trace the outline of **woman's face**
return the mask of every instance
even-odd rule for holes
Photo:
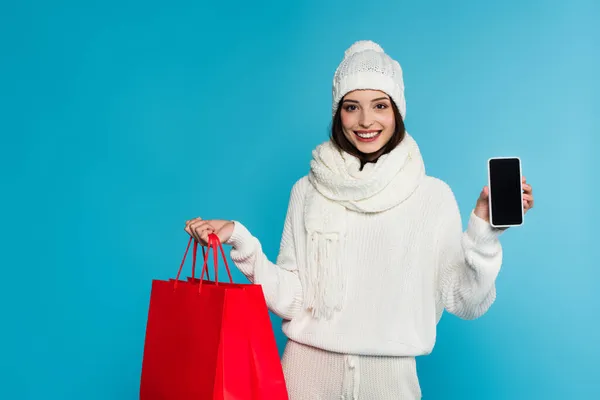
[[[355,90],[345,95],[342,102],[341,117],[342,126],[344,134],[349,141],[361,152],[365,154],[372,154],[377,152],[384,147],[394,134],[395,128],[395,118],[390,97],[383,92],[372,90]]]

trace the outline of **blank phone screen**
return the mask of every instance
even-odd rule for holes
[[[520,163],[518,158],[507,158],[505,159],[491,159],[489,162],[489,185],[491,200],[491,221],[493,225],[520,225],[523,221],[521,178]]]

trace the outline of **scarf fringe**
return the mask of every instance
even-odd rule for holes
[[[324,317],[330,319],[335,311],[340,311],[344,300],[345,286],[343,272],[339,254],[339,234],[335,233],[325,233],[313,232],[309,234],[308,243],[308,277],[309,281],[307,286],[306,301],[306,307],[312,311],[313,317],[318,318]]]

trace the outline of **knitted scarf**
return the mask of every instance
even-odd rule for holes
[[[308,176],[310,183],[306,199],[304,213],[305,226],[307,233],[307,258],[306,271],[302,275],[306,310],[310,310],[315,318],[325,317],[329,319],[335,311],[341,310],[345,296],[344,267],[340,261],[340,253],[343,249],[346,230],[346,215],[348,211],[367,213],[383,212],[400,204],[412,194],[425,174],[424,164],[417,144],[407,132],[405,137],[399,145],[389,153],[380,157],[376,163],[367,163],[361,172],[358,158],[337,149],[334,144],[328,141],[318,146],[312,153],[311,168]]]

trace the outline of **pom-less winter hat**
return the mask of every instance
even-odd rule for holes
[[[354,90],[360,89],[381,90],[390,96],[398,108],[403,120],[406,114],[406,104],[404,94],[403,74],[400,64],[389,56],[384,51],[376,42],[366,40],[356,42],[345,51],[344,58],[337,68],[333,81],[333,100],[332,111],[334,116],[340,100],[348,93]]]

